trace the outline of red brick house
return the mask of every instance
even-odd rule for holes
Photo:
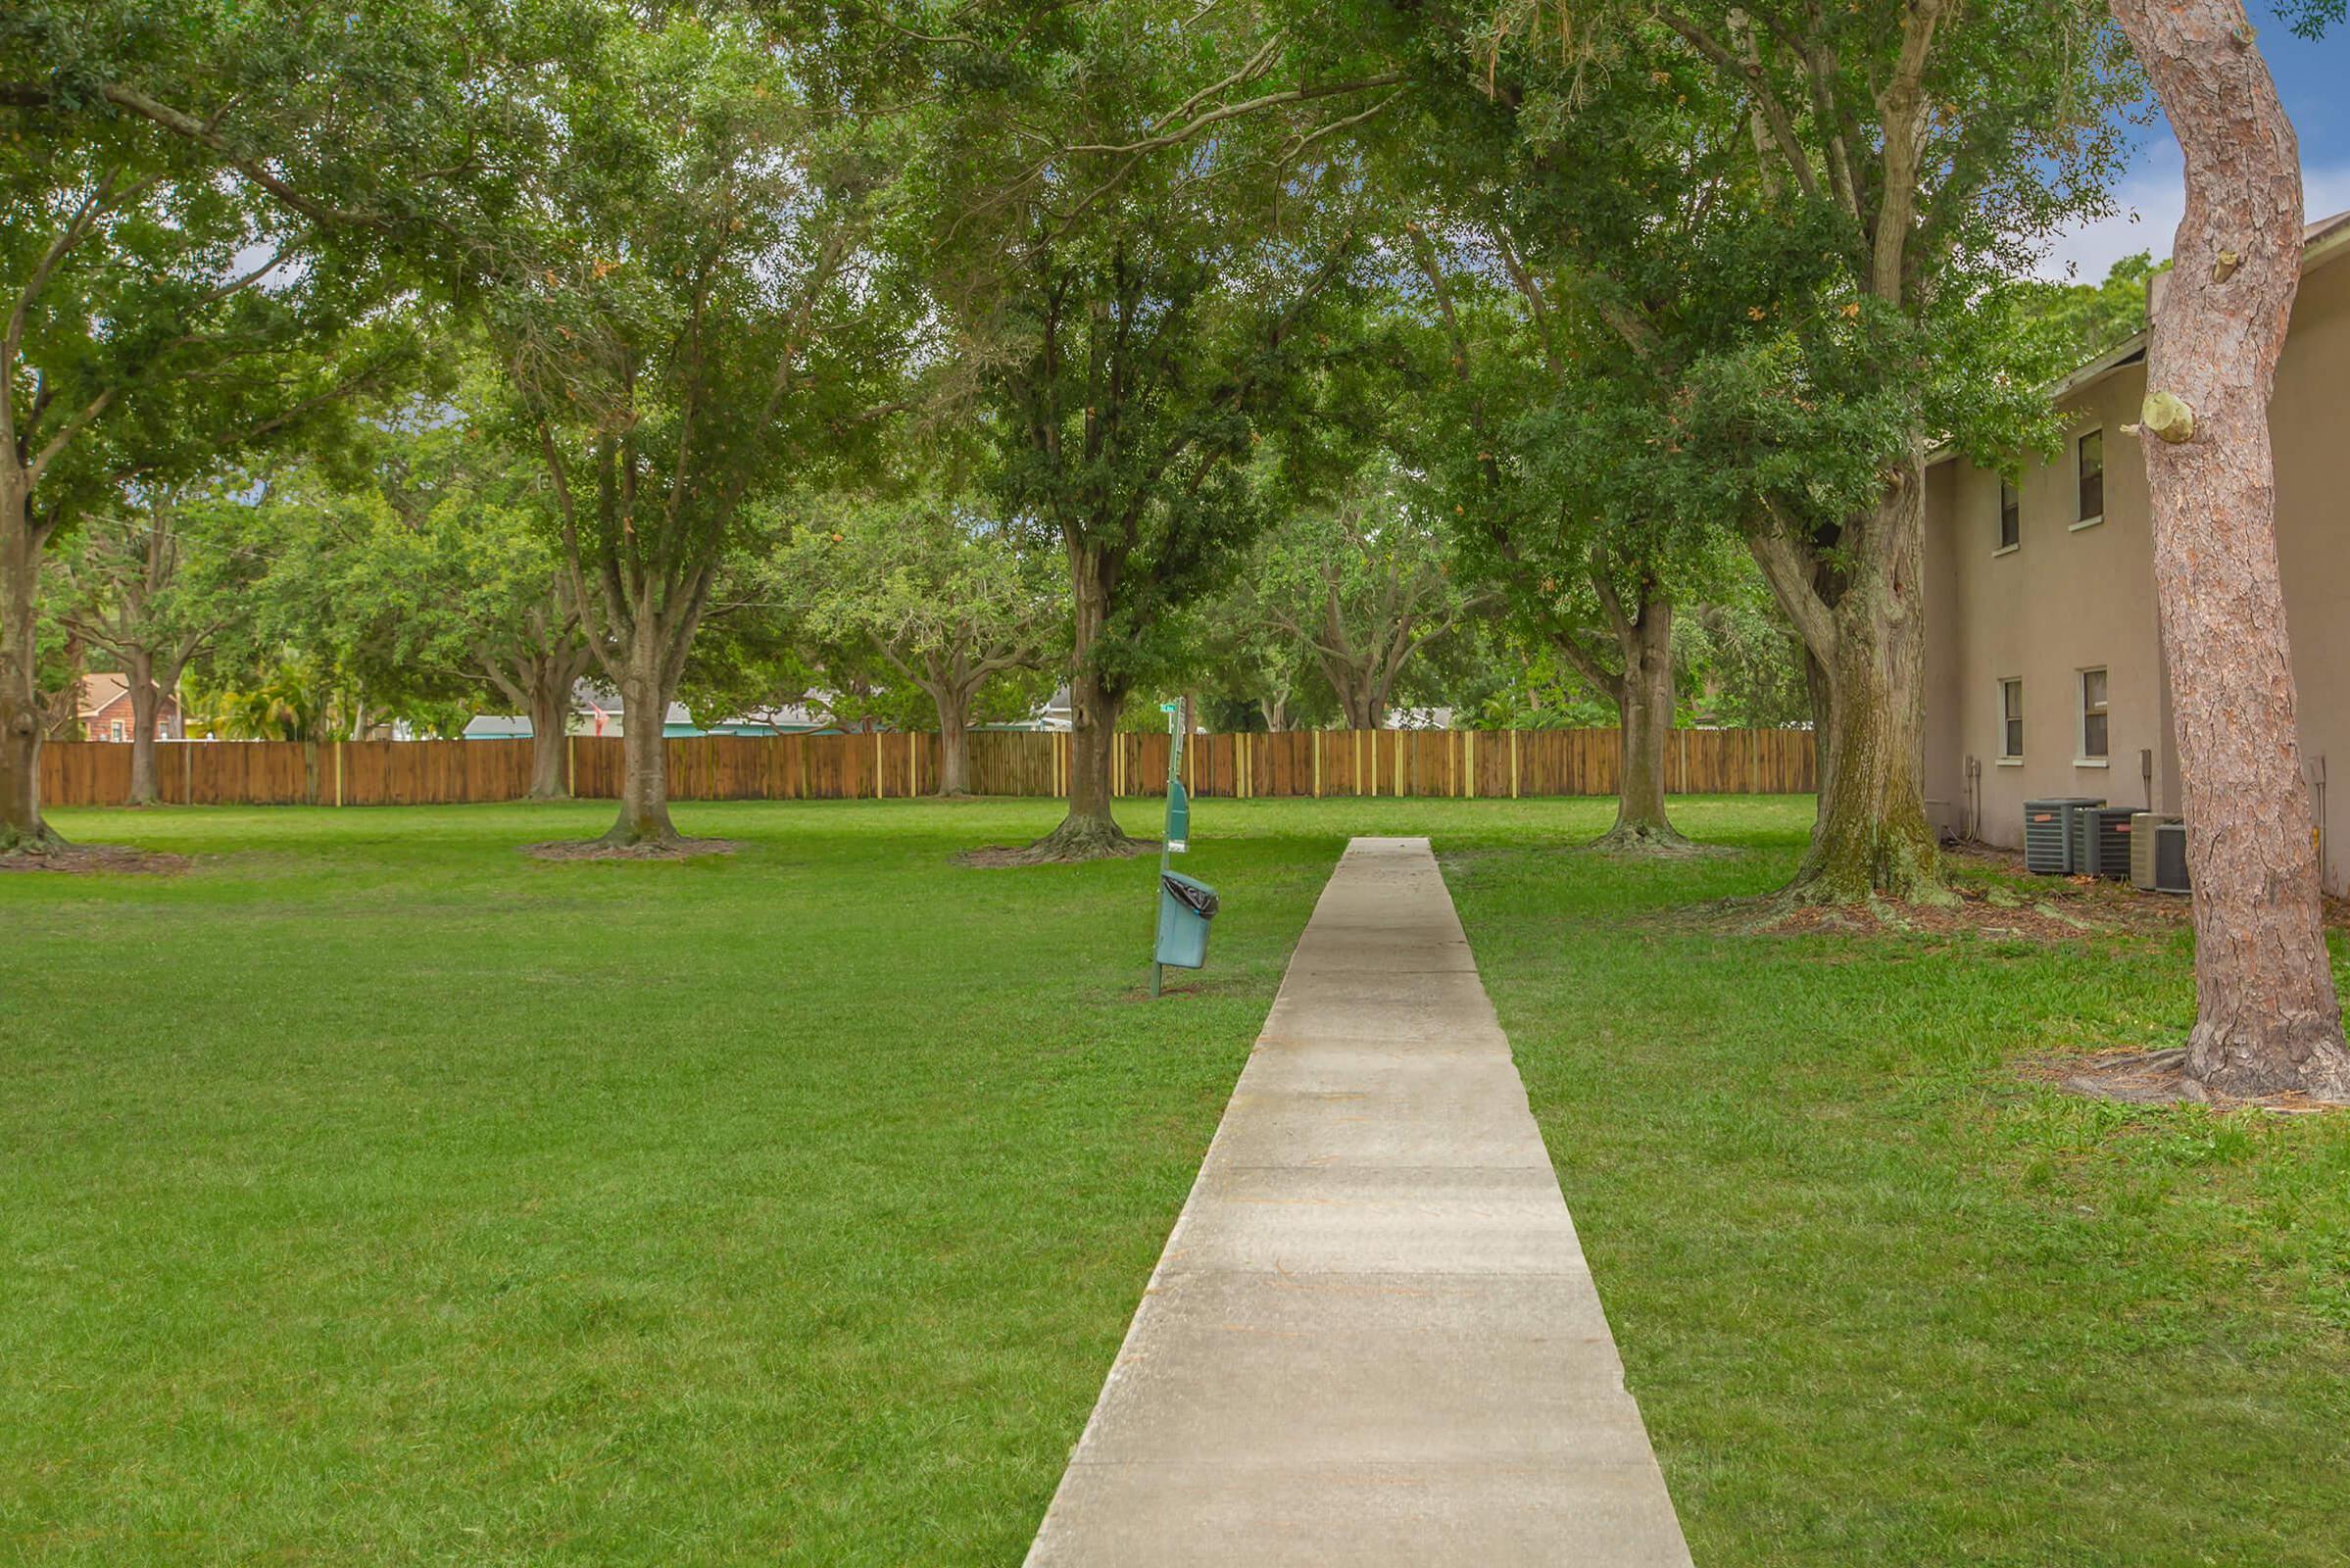
[[[121,673],[103,672],[86,675],[82,680],[77,708],[83,735],[90,741],[124,743],[132,739],[133,713],[127,679]],[[157,712],[157,738],[161,740],[184,740],[184,724],[175,694],[163,693]]]

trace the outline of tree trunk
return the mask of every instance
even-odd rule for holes
[[[1815,828],[1825,818],[1826,804],[1832,794],[1834,714],[1826,666],[1807,646],[1802,653],[1807,701],[1813,727],[1813,745],[1815,764]]]
[[[1790,587],[1784,569],[1766,569],[1780,598],[1818,659],[1829,719],[1819,746],[1823,770],[1813,840],[1785,895],[1804,904],[1860,902],[1874,898],[1947,903],[1937,847],[1924,809],[1925,632],[1922,610],[1924,442],[1915,440],[1874,513],[1852,520],[1841,543],[1850,564],[1829,604],[1810,580]]]
[[[1061,824],[1027,848],[1038,860],[1072,860],[1134,853],[1139,843],[1119,829],[1112,811],[1112,757],[1117,721],[1125,695],[1122,675],[1113,680],[1102,672],[1100,643],[1108,619],[1116,578],[1115,564],[1097,548],[1072,546],[1069,551],[1073,596],[1071,665],[1072,731],[1068,811]]]
[[[673,844],[681,840],[668,809],[664,726],[666,710],[672,692],[663,678],[668,660],[654,628],[655,616],[641,615],[615,676],[622,696],[623,774],[619,813],[603,841],[611,845]]]
[[[1618,814],[1613,826],[1594,847],[1614,851],[1684,852],[1691,846],[1669,822],[1665,803],[1666,750],[1674,728],[1674,679],[1671,650],[1672,606],[1646,584],[1640,601],[1619,627],[1617,639],[1624,671],[1616,690],[1622,748]]]
[[[531,782],[526,799],[538,801],[562,800],[569,796],[567,775],[568,738],[567,731],[573,676],[572,662],[552,653],[532,660],[528,708],[532,733]]]
[[[937,795],[941,797],[963,797],[969,794],[968,717],[971,695],[942,683],[933,692],[940,725],[940,767]]]
[[[132,710],[131,763],[126,805],[140,808],[161,803],[156,730],[162,696],[154,677],[154,656],[144,649],[133,649],[128,659],[127,684]]]
[[[1364,671],[1333,667],[1329,671],[1329,677],[1340,704],[1347,728],[1352,731],[1378,730],[1384,726],[1386,708],[1378,693],[1374,676]]]
[[[2149,479],[2158,616],[2171,682],[2193,890],[2198,1015],[2188,1042],[2187,1074],[2207,1087],[2241,1096],[2298,1090],[2328,1100],[2350,1100],[2350,1058],[2323,928],[2312,805],[2301,764],[2295,687],[2275,536],[2275,480],[2267,412],[2301,270],[2303,198],[2296,142],[2239,0],[2111,0],[2111,10],[2140,58],[2184,153],[2187,189],[2169,280],[2152,315],[2144,450]]]
[[[42,820],[39,793],[39,757],[46,725],[35,683],[36,627],[39,553],[27,514],[30,494],[11,455],[0,454],[0,852],[23,849],[39,850],[59,841]]]

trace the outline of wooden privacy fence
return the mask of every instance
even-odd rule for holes
[[[1202,798],[1612,796],[1618,788],[1622,737],[1613,728],[1529,731],[1337,731],[1192,736],[1183,760],[1186,788]],[[530,787],[532,742],[523,740],[402,742],[158,742],[160,794],[171,804],[367,806],[482,803],[521,799]],[[666,740],[670,796],[677,800],[900,799],[932,792],[938,783],[938,738],[925,733],[757,737],[706,736]],[[1683,729],[1666,746],[1666,789],[1672,793],[1807,793],[1815,788],[1813,736],[1798,730]],[[981,795],[1047,797],[1068,793],[1070,736],[1028,732],[981,732],[969,737],[971,789]],[[131,747],[123,743],[50,743],[42,752],[42,799],[55,806],[120,805],[128,794]],[[608,736],[566,740],[566,773],[574,796],[616,799],[622,771],[622,741]],[[1163,794],[1169,739],[1163,734],[1119,735],[1113,754],[1113,786],[1120,796]]]

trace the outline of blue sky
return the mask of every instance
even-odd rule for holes
[[[2248,8],[2261,30],[2260,41],[2301,143],[2307,205],[2313,218],[2350,210],[2350,27],[2335,26],[2326,37],[2313,42],[2296,37],[2257,0]],[[2076,265],[2081,281],[2101,280],[2114,261],[2142,249],[2166,256],[2183,202],[2180,159],[2166,124],[2157,120],[2153,124],[2131,127],[2139,143],[2136,160],[2116,190],[2119,211],[2111,218],[2079,228],[2061,239],[2041,269],[2044,275],[2064,278],[2068,262]]]

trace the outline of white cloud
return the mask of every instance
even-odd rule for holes
[[[2149,149],[2147,158],[2116,187],[2114,215],[2082,224],[2059,236],[2037,270],[2041,277],[2087,282],[2101,281],[2117,260],[2146,250],[2160,260],[2168,255],[2183,207],[2183,169],[2176,144],[2165,139]],[[2350,163],[2304,166],[2305,206],[2310,220],[2326,217],[2350,209]]]

